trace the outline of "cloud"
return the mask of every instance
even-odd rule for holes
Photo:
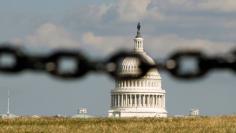
[[[74,39],[74,37],[62,27],[54,24],[52,23],[44,23],[39,27],[31,34],[26,36],[23,38],[16,38],[11,40],[11,42],[19,44],[20,43],[25,44],[31,46],[43,47],[56,48],[78,47],[80,44],[78,40]]]
[[[118,20],[122,22],[135,22],[146,19],[150,21],[151,20],[157,21],[164,20],[166,16],[167,17],[168,17],[167,13],[175,13],[179,11],[185,11],[183,12],[187,13],[190,11],[200,12],[204,11],[207,12],[211,11],[216,12],[235,12],[236,10],[236,1],[234,0],[163,0],[119,0],[115,2],[115,3],[107,5],[103,4],[102,5],[98,5],[88,6],[86,11],[83,13],[87,14],[85,16],[91,19],[101,20],[102,19],[108,14],[113,15],[117,18],[113,20]]]
[[[147,17],[154,19],[161,19],[161,15],[157,8],[157,7],[150,5],[152,4],[152,0],[120,0],[117,2],[117,6],[116,10],[118,14],[119,18],[121,21],[130,22],[136,22],[143,19]]]
[[[128,37],[122,36],[103,36],[95,35],[95,34],[91,32],[87,32],[83,34],[82,40],[83,44],[88,45],[95,48],[101,52],[107,54],[107,53],[111,53],[122,48],[129,48],[131,45],[128,44],[132,42],[132,39],[128,39]]]
[[[226,52],[230,50],[235,47],[235,44],[230,42],[220,42],[204,39],[192,38],[194,39],[183,38],[176,35],[163,35],[161,36],[146,36],[144,39],[144,46],[147,52],[148,51],[152,53],[152,54],[160,56],[167,55],[176,50],[182,49],[191,50],[199,50],[205,52],[209,54],[213,54],[221,52]],[[124,48],[132,50],[133,46],[133,41],[132,37],[122,36],[99,36],[95,35],[91,32],[88,32],[83,35],[83,43],[88,44],[102,51],[102,53],[109,53],[114,52],[120,48]]]
[[[161,1],[163,0],[158,0],[154,2],[157,6],[158,4],[161,9],[170,10],[186,10],[191,11],[189,10],[196,11],[206,11],[223,12],[235,12],[236,10],[236,1],[234,0],[169,0]]]
[[[233,48],[235,48],[235,44],[231,42],[226,42],[207,40],[208,39],[194,38],[191,39],[187,38],[183,38],[176,35],[164,35],[162,36],[157,37],[153,36],[150,36],[146,38],[145,47],[153,53],[157,53],[159,55],[164,55],[169,54],[177,50],[183,50],[181,49],[190,50],[199,50],[209,54],[215,54],[221,52],[223,53],[229,51]]]
[[[235,12],[236,10],[236,1],[234,0],[201,0],[199,4],[198,2],[198,7],[203,8],[201,9],[212,10],[216,11],[231,12]]]
[[[85,21],[85,19],[88,23],[99,22],[109,21],[128,22],[135,22],[140,21],[147,18],[151,20],[160,20],[164,17],[160,13],[156,5],[155,6],[151,5],[153,0],[119,0],[109,4],[91,5],[81,7],[80,6],[78,11],[77,9],[77,13],[74,12],[70,15],[69,16],[73,17],[77,16],[80,20]]]
[[[224,26],[226,28],[232,29],[236,29],[236,20],[234,19],[232,20],[225,21]]]
[[[112,6],[113,5],[107,4],[102,4],[100,5],[90,5],[82,7],[79,8],[78,12],[79,14],[76,13],[71,16],[75,17],[73,16],[77,15],[75,16],[82,20],[89,20],[91,22],[98,22],[103,21],[103,20],[107,13],[111,10]]]
[[[79,39],[75,39],[72,34],[66,31],[63,27],[56,25],[52,23],[45,23],[38,28],[32,34],[28,35],[23,38],[18,38],[12,39],[12,43],[20,43],[27,44],[27,46],[31,46],[51,48],[79,48],[83,49],[90,48],[94,49],[98,53],[102,55],[105,54],[110,54],[117,51],[121,49],[127,49],[132,50],[134,45],[133,38],[132,36],[118,35],[98,35],[91,32],[87,32],[83,33]],[[170,34],[172,35],[167,34],[167,35],[156,36],[152,35],[148,35],[144,37],[144,46],[146,50],[157,56],[163,56],[167,55],[176,50],[181,49],[189,49],[187,50],[197,49],[205,52],[210,53],[226,52],[235,47],[235,44],[231,42],[226,42],[214,41],[206,39],[196,38],[187,38],[181,37],[175,34]],[[91,52],[90,49],[86,52]]]

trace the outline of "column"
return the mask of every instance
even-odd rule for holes
[[[145,107],[147,107],[147,95],[145,95]]]
[[[144,94],[142,98],[143,104],[142,106],[145,107],[145,96]]]
[[[155,100],[155,107],[157,107],[157,96],[156,94],[154,98]]]
[[[122,93],[121,96],[121,107],[123,107],[123,101],[124,103],[123,95]]]
[[[137,106],[141,107],[141,94],[139,94],[139,99],[138,97],[139,103],[139,105]]]
[[[113,106],[115,106],[115,95],[113,93]]]
[[[139,96],[140,95],[136,94],[136,100],[137,102],[136,107],[138,107],[139,103]]]
[[[161,96],[160,94],[158,100],[159,105],[160,109],[162,105],[161,104]]]
[[[155,107],[155,100],[154,102],[155,98],[154,100],[155,95],[152,95],[152,107]]]
[[[153,107],[155,107],[155,95],[153,95]]]
[[[149,107],[153,106],[152,105],[152,95],[149,95]]]
[[[136,95],[132,94],[132,107],[136,106],[135,105],[135,96]]]
[[[117,99],[116,97],[117,103],[117,108],[118,106],[118,102],[119,104],[118,98],[118,94],[116,94]]]
[[[119,97],[120,95],[120,102],[119,106],[121,107],[122,103],[122,95],[120,93]]]
[[[128,94],[128,97],[127,106],[130,107],[130,94]]]
[[[163,94],[163,108],[165,108],[165,96]]]
[[[137,94],[134,94],[134,106],[135,108],[137,104],[136,95]]]
[[[116,94],[114,94],[114,105],[116,108]]]
[[[111,98],[111,107],[113,107],[113,97],[114,97],[112,93]]]
[[[163,94],[161,97],[161,106],[163,109]]]
[[[133,102],[132,97],[133,95],[131,93],[129,98],[130,100],[130,104],[129,102],[130,105],[128,106],[132,107]]]
[[[161,97],[161,106],[163,109],[163,94]]]
[[[126,94],[126,107],[128,107],[128,94]]]
[[[160,109],[160,102],[159,104],[160,100],[159,99],[160,95],[157,95],[157,105]]]
[[[123,95],[125,96],[124,105],[124,107],[126,107],[127,99],[127,94]]]
[[[160,101],[159,98],[160,100],[160,95],[158,95],[157,98],[157,105],[160,109]]]
[[[152,107],[152,95],[148,95],[150,96],[150,107]]]
[[[129,103],[128,105],[129,101],[129,96],[128,98],[129,94],[127,94],[127,102],[126,100],[127,104],[126,102],[126,107],[129,107]]]
[[[152,95],[148,95],[150,96],[150,107],[152,107]]]
[[[115,106],[115,95],[113,95],[113,106]]]
[[[143,94],[141,94],[141,107],[143,107]]]
[[[117,95],[118,99],[117,97],[118,102],[118,106],[117,104],[118,108],[120,105],[120,95],[118,93]]]
[[[157,107],[159,107],[159,95],[157,95],[157,100],[156,98],[157,102]]]
[[[128,94],[126,94],[125,97],[126,97],[125,106],[126,107],[127,107],[128,99]]]
[[[145,93],[143,96],[143,105],[141,106],[145,107]]]
[[[146,95],[144,95],[144,107],[146,107]]]
[[[133,94],[131,94],[130,97],[130,105],[132,108],[133,104]]]
[[[127,106],[130,107],[130,94],[128,94],[128,101]]]
[[[115,95],[113,93],[113,106],[115,106]]]
[[[148,108],[150,103],[149,96],[150,95],[147,95],[147,106]]]

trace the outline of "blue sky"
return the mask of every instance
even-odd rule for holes
[[[85,1],[79,0],[59,0],[55,1],[49,0],[21,0],[20,2],[16,0],[0,0],[0,42],[9,41],[27,48],[29,52],[46,52],[43,50],[48,50],[56,48],[78,48],[87,53],[91,58],[100,57],[107,57],[119,48],[133,49],[133,38],[136,32],[136,25],[139,20],[142,24],[142,34],[144,37],[144,46],[146,51],[153,57],[165,57],[175,50],[184,48],[193,49],[199,49],[209,54],[217,54],[226,52],[235,47],[236,36],[236,2],[233,0],[161,0],[132,0],[106,1],[98,0],[94,1],[90,0]],[[109,105],[109,95],[110,91],[114,86],[114,82],[106,75],[97,74],[92,76],[92,74],[81,80],[63,81],[55,79],[46,74],[30,72],[26,72],[19,75],[0,75],[0,113],[6,112],[6,103],[7,89],[10,88],[12,93],[12,112],[19,114],[40,114],[44,115],[61,114],[74,114],[77,107],[87,107],[90,114],[98,115],[106,115]],[[186,114],[193,107],[199,108],[203,114],[209,115],[226,114],[231,114],[236,112],[236,107],[234,106],[235,96],[235,76],[231,73],[227,71],[219,71],[221,72],[210,73],[208,77],[201,80],[188,82],[175,80],[165,73],[162,73],[163,81],[163,88],[167,90],[167,109],[170,114]]]

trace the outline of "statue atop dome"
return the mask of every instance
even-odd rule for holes
[[[137,26],[138,31],[140,31],[141,27],[140,21]]]
[[[137,26],[137,33],[136,38],[140,38],[141,36],[141,31],[140,33],[141,26],[140,21]]]

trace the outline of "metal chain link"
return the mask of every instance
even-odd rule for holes
[[[167,71],[173,76],[179,79],[186,79],[184,80],[196,79],[204,77],[209,71],[216,69],[227,69],[236,72],[236,49],[231,52],[224,55],[210,56],[206,55],[200,51],[177,51],[168,58],[161,62],[156,65],[151,64],[144,59],[140,54],[129,52],[122,51],[115,54],[110,58],[106,60],[98,61],[92,61],[85,57],[80,51],[70,50],[57,50],[48,55],[33,56],[25,53],[21,48],[17,47],[10,46],[10,44],[0,45],[0,59],[6,55],[10,55],[15,62],[9,65],[4,65],[3,61],[0,60],[0,72],[10,74],[14,74],[22,72],[26,70],[36,71],[40,71],[48,73],[53,76],[58,77],[64,79],[74,79],[81,78],[89,72],[103,72],[108,74],[112,77],[116,79],[131,79],[140,78],[144,76],[149,70],[153,68],[157,68],[162,71]],[[138,65],[139,72],[134,74],[120,74],[120,61],[126,57],[135,58],[139,61],[139,67]],[[76,66],[74,70],[68,71],[61,71],[60,68],[61,63],[59,62],[64,58],[69,58],[74,60]],[[183,63],[187,62],[185,58],[190,58],[195,61],[195,68],[187,71],[183,71],[184,67]]]

